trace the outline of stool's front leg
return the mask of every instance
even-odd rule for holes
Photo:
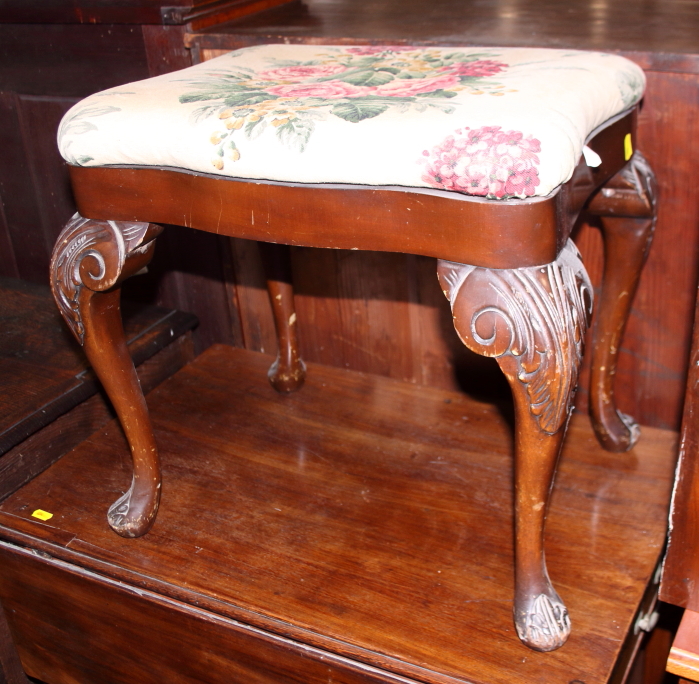
[[[515,405],[515,539],[516,583],[514,613],[515,624],[521,640],[533,649],[547,651],[560,647],[568,637],[570,625],[567,609],[550,583],[544,558],[543,537],[546,512],[557,461],[569,416],[582,353],[584,336],[591,312],[592,289],[576,248],[570,241],[555,262],[544,266],[507,270],[495,270],[441,261],[437,269],[441,286],[451,303],[455,328],[465,345],[477,353],[496,358],[511,386]]]
[[[152,256],[156,237],[163,229],[155,224],[88,220],[76,214],[68,223],[56,242],[51,263],[51,286],[58,307],[71,330],[84,349],[89,360],[117,412],[131,449],[134,470],[131,488],[109,508],[108,523],[119,534],[126,537],[137,537],[146,533],[153,523],[158,509],[161,483],[158,454],[145,400],[125,341],[120,312],[120,282],[147,266]]]
[[[617,410],[614,395],[614,382],[621,340],[638,284],[642,267],[646,259],[652,239],[656,218],[656,184],[653,171],[640,153],[636,152],[626,166],[608,182],[590,201],[588,212],[601,216],[605,256],[602,293],[594,327],[590,390],[590,408],[593,426],[601,445],[609,451],[622,452],[631,448],[638,439],[640,431],[633,418]]]

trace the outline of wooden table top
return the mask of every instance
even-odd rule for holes
[[[8,278],[1,278],[0,285],[0,388],[0,455],[98,391],[98,386],[83,352],[63,322],[48,287]],[[193,315],[157,307],[124,303],[125,332],[136,364],[143,362],[171,341],[196,325],[196,319]]]
[[[152,532],[137,541],[120,538],[107,527],[106,510],[131,481],[128,450],[116,423],[96,434],[0,505],[0,537],[107,576],[416,681],[450,684],[606,683],[663,548],[676,434],[646,427],[638,445],[628,454],[608,454],[598,446],[586,416],[573,417],[552,499],[547,532],[547,557],[553,582],[570,609],[573,629],[569,642],[555,653],[534,653],[519,642],[512,624],[513,571],[512,440],[509,413],[464,395],[311,364],[304,389],[287,397],[276,394],[267,383],[268,356],[219,346],[209,350],[150,394],[148,399],[162,458],[164,499]],[[54,514],[45,524],[30,515],[38,507]]]
[[[244,20],[220,25],[189,36],[188,42],[206,48],[231,48],[249,44],[286,41],[324,44],[341,43],[419,43],[450,45],[525,46],[630,52],[643,66],[664,70],[697,71],[699,48],[699,2],[688,0],[572,0],[562,3],[558,0],[389,0],[299,0],[291,4],[253,16]]]

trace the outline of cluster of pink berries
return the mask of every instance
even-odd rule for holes
[[[422,177],[424,181],[437,188],[458,191],[463,193],[500,199],[512,197],[522,198],[533,195],[540,182],[537,167],[539,159],[536,153],[541,151],[540,141],[519,131],[503,131],[500,126],[487,126],[477,129],[457,129],[454,135],[448,136],[441,144],[423,152],[426,169]]]

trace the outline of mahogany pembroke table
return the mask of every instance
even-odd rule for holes
[[[155,520],[160,497],[158,452],[143,396],[123,340],[119,311],[120,282],[147,266],[162,224],[179,224],[213,233],[288,245],[402,252],[437,257],[440,286],[451,303],[455,328],[463,343],[479,354],[495,357],[510,384],[515,404],[515,625],[524,644],[543,652],[561,647],[570,632],[569,613],[547,576],[542,536],[550,490],[568,420],[592,306],[592,290],[578,251],[568,237],[582,208],[603,218],[606,266],[593,341],[591,416],[600,442],[611,451],[627,451],[638,437],[638,426],[614,407],[613,382],[620,340],[655,222],[654,177],[635,145],[636,108],[645,88],[642,70],[623,58],[599,53],[521,48],[432,48],[401,46],[262,45],[238,50],[195,67],[96,94],[79,103],[63,118],[58,145],[69,166],[79,213],[70,220],[55,246],[50,274],[57,303],[114,404],[131,447],[133,463],[132,487],[109,509],[109,524],[121,536],[145,535]],[[282,246],[265,246],[269,287],[279,342],[279,355],[269,374],[272,384],[283,393],[302,386],[306,369],[298,353],[293,296]]]

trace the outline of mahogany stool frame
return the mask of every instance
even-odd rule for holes
[[[635,422],[615,409],[613,385],[621,337],[654,230],[656,189],[652,171],[638,151],[627,161],[629,137],[635,143],[636,113],[633,109],[599,131],[587,144],[603,161],[594,169],[581,160],[570,180],[548,197],[499,201],[460,197],[452,199],[411,188],[338,187],[230,179],[178,169],[147,167],[69,167],[79,214],[71,219],[56,242],[51,267],[51,283],[58,305],[114,404],[133,454],[132,487],[109,508],[108,523],[120,535],[133,538],[145,534],[154,522],[160,498],[160,472],[157,449],[145,401],[124,341],[119,306],[121,282],[149,263],[161,224],[178,224],[205,231],[270,243],[263,247],[280,351],[269,375],[276,390],[288,392],[301,387],[306,371],[298,352],[292,287],[284,245],[404,252],[437,257],[439,281],[452,306],[455,327],[464,344],[477,353],[495,357],[510,383],[515,405],[515,623],[520,638],[533,649],[548,651],[562,646],[571,630],[567,610],[548,579],[544,555],[543,532],[549,496],[570,411],[593,301],[589,281],[576,249],[565,246],[581,210],[600,216],[605,245],[603,287],[593,338],[590,414],[601,445],[611,451],[626,451],[639,436]]]

